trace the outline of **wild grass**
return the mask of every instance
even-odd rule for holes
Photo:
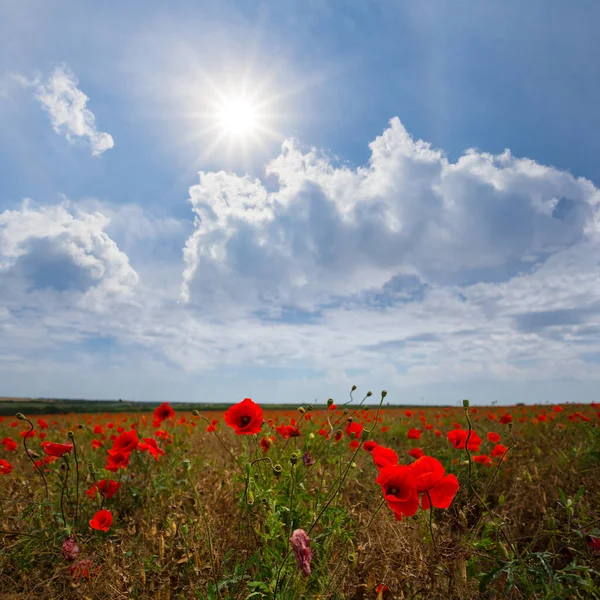
[[[0,479],[0,598],[295,599],[299,598],[512,599],[600,598],[600,551],[592,546],[600,525],[600,431],[596,406],[563,405],[561,413],[550,407],[510,407],[511,425],[499,423],[505,408],[414,408],[409,412],[366,407],[358,402],[330,410],[266,411],[260,434],[238,435],[222,421],[223,413],[179,414],[153,425],[153,414],[54,415],[43,419],[49,426],[43,430],[32,416],[35,437],[22,438],[20,433],[31,429],[27,421],[5,418],[0,424],[0,439],[11,438],[19,443],[14,451],[0,444],[0,457],[15,468]],[[448,509],[421,510],[399,522],[385,502],[373,458],[363,447],[367,439],[395,450],[402,465],[414,462],[407,452],[417,446],[458,477],[460,487]],[[114,472],[104,470],[112,439],[134,424],[139,439],[153,437],[164,452],[157,460],[146,450],[131,451],[129,465]],[[295,529],[307,531],[313,556],[309,577],[298,568],[289,539]],[[479,452],[455,449],[446,436],[456,425],[483,438]],[[76,451],[34,469],[33,463],[45,457],[40,441],[74,442]],[[486,441],[489,430],[500,434],[507,451],[489,466],[473,461],[473,456],[489,455],[496,444]],[[110,478],[121,484],[110,500],[84,493],[97,481]],[[108,532],[93,530],[88,523],[101,507],[110,511],[114,521]],[[66,560],[63,544],[71,536],[80,550],[75,560]],[[365,431],[354,439],[347,434],[348,417]],[[283,439],[282,423],[298,429],[299,436]],[[421,439],[408,439],[410,429],[419,429]],[[263,438],[270,443],[266,453],[259,444]],[[36,454],[28,457],[23,443]],[[92,440],[103,444],[94,450]]]

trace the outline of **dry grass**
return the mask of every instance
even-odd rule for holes
[[[314,576],[321,581],[319,593],[311,592],[302,576],[289,571],[286,593],[308,598],[377,598],[376,585],[384,582],[389,588],[382,598],[440,598],[451,599],[502,598],[598,598],[598,587],[583,588],[581,583],[545,589],[543,579],[551,580],[545,565],[537,564],[536,553],[546,553],[549,569],[559,578],[573,564],[600,572],[599,554],[587,547],[582,529],[597,520],[600,500],[598,428],[595,422],[569,422],[566,417],[576,409],[571,407],[552,422],[533,425],[531,408],[524,409],[528,422],[516,425],[518,442],[493,478],[495,468],[473,464],[475,493],[485,497],[485,508],[467,484],[466,453],[450,448],[445,436],[426,435],[417,443],[457,475],[462,486],[449,509],[434,511],[435,548],[430,537],[426,510],[398,523],[386,505],[372,518],[382,498],[371,456],[361,450],[340,494],[310,536],[314,543]],[[22,452],[9,455],[16,468],[9,476],[0,476],[1,523],[3,545],[0,555],[0,599],[41,598],[137,598],[142,599],[209,598],[210,582],[232,579],[246,561],[246,572],[268,583],[268,547],[286,543],[282,534],[265,541],[273,527],[273,496],[285,501],[284,489],[263,462],[257,466],[254,504],[240,507],[245,481],[228,454],[200,422],[194,430],[187,425],[172,426],[174,442],[158,463],[132,464],[129,471],[136,475],[126,492],[106,504],[116,515],[110,534],[94,533],[86,524],[95,508],[85,495],[81,498],[83,517],[76,533],[82,556],[94,562],[90,579],[74,579],[59,547],[65,531],[53,525],[48,509],[42,510],[43,486]],[[310,504],[321,489],[333,489],[339,468],[353,456],[346,443],[334,444],[331,458],[318,463],[295,493],[294,526],[309,528],[304,518],[315,512]],[[413,442],[406,439],[406,417],[388,410],[383,424],[392,427],[386,434],[375,430],[373,439],[395,449],[405,463]],[[88,448],[90,437],[77,433],[82,465],[82,492],[93,483],[85,462],[98,461],[99,453]],[[296,445],[301,451],[315,425],[305,425],[303,435],[285,447],[281,440],[269,452],[282,465]],[[245,581],[221,586],[220,598],[261,598]],[[510,563],[515,563],[515,584],[508,589],[508,573],[501,574],[481,593],[480,583],[485,574]],[[254,448],[222,427],[218,430],[225,442],[241,460]],[[454,420],[465,421],[460,410],[436,420],[437,409],[425,410],[426,419],[447,431]],[[503,430],[507,442],[508,430],[484,417],[486,410],[480,410],[481,420],[472,424],[483,438],[488,429]],[[59,424],[47,432],[54,442],[73,422]],[[573,499],[583,489],[570,514],[560,495]],[[212,535],[212,554],[206,540],[203,510]],[[196,491],[187,482],[188,474],[181,459],[191,459],[190,475]],[[0,437],[16,432],[0,422]],[[83,416],[82,420],[106,421],[112,417]],[[39,452],[38,439],[29,444]],[[409,425],[420,424],[413,416]]]

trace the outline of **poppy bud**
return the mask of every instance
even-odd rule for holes
[[[183,462],[183,466],[186,471],[190,469],[191,467],[191,462],[190,460],[186,458],[187,459],[183,459],[182,464]]]
[[[75,542],[73,537],[69,536],[62,544],[62,552],[65,559],[69,561],[74,561],[77,557],[80,551],[79,546]]]
[[[246,499],[247,504],[251,506],[254,504],[255,498],[252,489],[248,489],[247,494],[247,501]]]
[[[294,530],[290,539],[291,546],[297,561],[298,566],[305,576],[309,576],[311,572],[310,564],[312,559],[312,553],[310,547],[310,540],[306,532],[302,528]]]
[[[354,384],[351,389],[351,391],[355,391],[357,388],[356,384],[355,386]]]
[[[364,441],[368,440],[369,436],[369,431],[363,428],[363,429],[361,432],[361,439]]]
[[[74,438],[74,433],[73,431],[69,431],[68,434],[67,434],[70,439]]]
[[[347,414],[349,412],[347,408],[343,410],[344,414]]]
[[[368,391],[366,395],[368,397],[372,396],[372,392],[370,391]]]
[[[25,420],[25,416],[21,413],[18,413],[14,416],[19,420]]]
[[[312,405],[308,405],[307,408],[308,412],[309,411],[313,410],[313,406]]]
[[[95,467],[94,465],[91,461],[87,464],[90,474],[94,475],[95,473]]]
[[[298,409],[297,409],[300,414],[305,414],[307,410],[302,407],[298,407]]]
[[[84,426],[81,424],[79,424],[78,427],[78,429],[83,429]]]
[[[470,404],[468,399],[463,399],[462,403],[464,408],[469,408]]]
[[[200,414],[198,410],[195,409],[192,411],[192,415],[195,416],[200,416]]]
[[[385,398],[387,396],[387,392],[386,390],[382,390],[381,395],[382,398]]]
[[[290,463],[293,465],[297,464],[298,460],[298,456],[296,453],[292,453],[290,456]]]
[[[327,406],[331,406],[334,402],[335,401],[331,398],[330,397],[327,401]]]
[[[279,464],[275,464],[272,468],[273,472],[275,476],[279,476],[282,472],[283,469],[281,465]]]

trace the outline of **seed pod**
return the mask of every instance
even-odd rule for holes
[[[161,562],[164,558],[165,544],[163,535],[161,534],[158,539],[158,555]]]

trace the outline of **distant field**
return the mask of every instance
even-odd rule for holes
[[[0,396],[0,416],[13,416],[19,412],[31,415],[66,414],[73,413],[102,413],[145,412],[152,411],[161,403],[157,402],[135,402],[123,400],[96,400],[74,399],[36,398],[24,398],[4,397]],[[195,409],[205,411],[224,411],[233,403],[205,403],[201,402],[193,403],[183,403],[172,402],[177,411],[191,411]],[[268,404],[269,409],[276,410],[293,410],[296,405],[284,404]],[[314,409],[325,409],[325,405],[314,404]],[[405,408],[409,405],[394,405],[394,408]]]

